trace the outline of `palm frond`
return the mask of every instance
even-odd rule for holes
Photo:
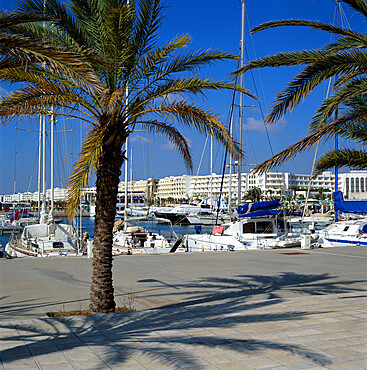
[[[324,100],[323,104],[321,106],[317,111],[314,116],[309,126],[309,131],[315,131],[326,122],[341,104],[346,102],[356,96],[363,94],[367,94],[367,78],[357,78],[359,79],[354,79],[350,82],[346,84],[329,98]]]
[[[155,100],[164,98],[178,96],[185,93],[191,94],[194,96],[199,94],[205,96],[205,92],[211,90],[217,90],[217,91],[226,89],[239,91],[254,99],[259,100],[253,94],[246,89],[241,88],[237,85],[220,81],[216,81],[208,79],[204,79],[197,77],[191,77],[187,78],[181,77],[183,78],[167,80],[156,87],[151,89],[142,87],[144,89],[130,92],[129,97],[133,101],[138,101],[139,105],[134,105],[134,111],[139,107],[143,109],[150,103],[155,101]],[[131,95],[134,93],[134,96]]]
[[[190,146],[188,141],[176,128],[171,125],[164,122],[159,122],[156,120],[151,120],[149,121],[143,121],[144,124],[151,133],[158,134],[164,137],[170,141],[178,152],[180,153],[188,170],[192,172],[193,166],[192,157],[190,151]]]
[[[316,166],[316,171],[319,172],[338,166],[339,168],[346,167],[358,170],[367,170],[367,152],[364,150],[359,150],[347,148],[342,149],[338,149],[330,151],[326,153],[317,161]]]
[[[91,130],[88,134],[85,140],[77,162],[74,166],[74,169],[71,175],[68,183],[67,200],[67,214],[69,220],[73,220],[75,216],[76,211],[80,204],[82,188],[87,186],[90,177],[96,166],[100,152],[102,140],[106,130],[106,127],[98,126]]]
[[[57,0],[48,0],[45,2],[42,0],[18,0],[16,9],[20,12],[25,13],[34,13],[39,14],[45,16],[45,15],[58,19],[55,23],[60,30],[64,30],[66,35],[68,35],[80,46],[88,47],[90,44],[87,37],[81,30],[80,26],[79,26],[75,17],[71,12],[69,7],[65,7],[63,3]]]
[[[257,166],[253,170],[254,173],[263,173],[273,168],[281,165],[296,156],[314,147],[320,140],[326,141],[333,135],[344,131],[342,127],[353,125],[355,124],[358,127],[361,117],[367,115],[367,109],[365,108],[351,111],[346,113],[338,119],[327,123],[325,126],[321,127],[296,143],[290,146]]]
[[[306,64],[310,64],[316,62],[327,55],[332,55],[332,53],[327,54],[326,50],[320,49],[316,50],[308,50],[289,52],[282,52],[260,58],[256,60],[250,62],[243,67],[236,70],[232,75],[237,76],[242,73],[244,73],[257,68],[276,67],[293,66]]]
[[[166,121],[171,116],[180,124],[189,128],[194,129],[204,135],[213,135],[214,138],[220,142],[232,153],[242,153],[238,143],[233,141],[224,125],[218,120],[217,116],[210,111],[206,111],[201,108],[195,106],[187,101],[181,101],[177,102],[172,102],[166,105],[164,103],[158,106],[153,107],[141,112],[134,117],[134,122],[139,119],[144,123],[143,117],[150,114],[154,114],[159,116]]]
[[[162,7],[159,0],[141,0],[138,8],[134,7],[135,17],[133,17],[133,23],[130,41],[131,55],[130,62],[127,69],[127,76],[129,76],[134,69],[137,63],[142,56],[150,51],[154,47],[155,43],[154,41],[157,36],[157,32],[163,20],[162,11]]]
[[[24,12],[14,12],[0,11],[0,29],[3,33],[4,31],[9,32],[18,33],[21,26],[28,23],[43,22],[49,22],[58,20],[54,17],[48,16],[43,14],[39,14],[34,12],[22,13]]]
[[[97,116],[98,112],[94,106],[77,94],[65,87],[50,83],[50,84],[39,87],[35,86],[22,89],[4,96],[0,102],[0,117],[3,122],[7,122],[16,116],[37,116],[41,114],[49,114],[51,105],[55,108],[66,108],[70,111],[77,111],[82,112],[86,117],[90,117],[89,121],[93,126],[95,123],[95,117]],[[82,111],[81,107],[85,108]]]
[[[343,2],[347,4],[353,9],[360,13],[365,17],[367,17],[367,5],[365,0],[342,0]]]
[[[307,27],[328,32],[329,33],[337,34],[337,35],[350,37],[352,39],[359,40],[359,33],[353,31],[348,29],[330,24],[315,21],[290,19],[288,20],[277,20],[264,23],[257,26],[252,29],[250,33],[255,33],[263,30],[268,29],[279,27],[294,27],[292,26],[301,27]]]
[[[335,52],[343,50],[356,49],[366,48],[367,46],[367,37],[363,34],[359,34],[359,39],[354,38],[354,39],[347,37],[340,38],[329,44],[324,47],[326,51],[331,51]]]

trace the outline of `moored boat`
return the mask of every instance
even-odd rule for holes
[[[178,236],[173,232],[173,238],[168,238],[158,233],[149,231],[138,225],[136,226],[129,224],[125,225],[120,222],[120,229],[115,231],[113,238],[112,254],[115,255],[138,254],[155,253],[153,254],[180,252],[184,252],[183,248],[178,246],[181,242]],[[150,217],[137,217],[126,220],[129,222],[137,221],[135,222],[152,220]],[[170,220],[164,219],[154,218],[153,221],[170,224]]]
[[[25,226],[20,236],[13,235],[5,247],[5,249],[8,258],[19,257],[41,257],[64,256],[77,256],[82,255],[84,251],[74,229],[71,225],[63,224],[56,224],[52,222],[48,224],[38,224]]]
[[[358,246],[367,246],[367,218],[363,218],[365,219],[357,220],[339,221],[318,232],[319,238],[315,246],[324,248],[331,247]]]
[[[222,226],[215,226],[211,234],[196,235],[190,234],[185,236],[184,244],[188,252],[217,251],[228,251],[275,248],[297,247],[301,247],[301,235],[288,233],[283,216],[283,211],[271,209],[280,206],[280,200],[273,202],[260,202],[246,205],[238,208],[239,216],[239,220],[230,223],[227,229]],[[254,210],[254,212],[249,211]]]

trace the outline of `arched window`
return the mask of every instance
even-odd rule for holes
[[[361,192],[364,192],[365,190],[365,179],[363,178],[361,178],[360,181]]]
[[[350,179],[351,185],[351,192],[354,192],[355,188],[354,190],[354,178],[352,178]]]
[[[359,192],[359,178],[356,178],[355,180],[355,184],[356,192]]]
[[[346,178],[346,194],[349,194],[350,189],[349,186],[349,178]]]

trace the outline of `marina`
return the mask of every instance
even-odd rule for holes
[[[306,369],[367,369],[367,151],[367,96],[365,92],[367,64],[367,0],[269,1],[265,5],[257,1],[89,0],[5,0],[0,15],[0,175],[0,370],[115,369],[173,370]]]

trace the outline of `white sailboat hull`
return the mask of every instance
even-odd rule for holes
[[[79,256],[84,254],[79,247],[79,241],[72,226],[63,224],[38,224],[26,226],[20,236],[11,238],[5,247],[5,251],[8,257],[44,257],[67,256]]]

